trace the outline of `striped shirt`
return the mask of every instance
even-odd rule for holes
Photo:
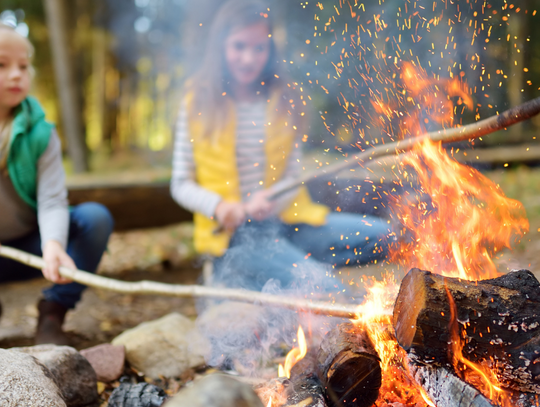
[[[236,140],[236,160],[238,169],[242,202],[247,201],[254,192],[265,189],[264,181],[266,164],[265,145],[267,136],[266,127],[266,101],[261,101],[254,103],[237,103],[236,108],[237,119]],[[192,142],[189,134],[187,110],[184,105],[180,110],[177,121],[173,156],[171,191],[174,200],[189,211],[201,213],[208,217],[212,217],[218,204],[222,199],[219,195],[200,186],[196,181]],[[288,164],[282,180],[276,183],[272,188],[278,187],[282,183],[299,176],[301,168],[300,161],[301,157],[300,142],[299,140],[289,158]],[[281,196],[276,202],[275,215],[287,207],[296,194],[296,190]]]

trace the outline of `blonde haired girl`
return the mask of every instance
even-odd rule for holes
[[[0,211],[0,243],[43,256],[46,265],[42,272],[43,276],[55,284],[43,292],[43,297],[38,304],[39,315],[36,336],[36,343],[68,344],[68,339],[61,329],[67,310],[73,308],[81,296],[84,286],[66,280],[58,274],[59,265],[95,272],[112,230],[112,220],[108,211],[103,206],[93,203],[83,204],[68,210],[67,193],[64,183],[65,176],[62,166],[61,145],[54,126],[45,120],[45,113],[36,99],[28,95],[30,89],[32,74],[31,60],[34,49],[29,41],[9,26],[0,25]],[[42,275],[38,271],[8,259],[0,258],[0,282],[28,279]]]

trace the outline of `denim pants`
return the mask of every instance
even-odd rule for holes
[[[70,212],[70,219],[67,252],[74,261],[78,269],[95,273],[102,256],[107,246],[108,240],[113,228],[113,220],[107,208],[100,204],[89,202],[74,207]],[[67,284],[55,284],[43,291],[44,299],[56,302],[69,309],[73,309],[87,286],[74,282]],[[0,258],[0,282],[16,281],[42,277],[41,270],[35,269],[10,259]],[[38,229],[23,237],[10,241],[2,242],[2,244],[40,256],[42,255],[40,234]]]
[[[286,225],[276,220],[271,220],[260,222],[247,222],[236,231],[225,254],[214,261],[214,282],[231,287],[240,287],[259,291],[271,279],[279,281],[282,287],[303,287],[322,288],[326,290],[339,289],[340,282],[332,278],[332,266],[341,267],[346,265],[365,264],[384,257],[387,252],[387,239],[391,228],[385,219],[370,216],[348,213],[328,213],[325,225],[316,227],[305,224]]]

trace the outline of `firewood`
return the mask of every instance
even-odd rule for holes
[[[491,402],[472,386],[463,381],[451,372],[443,367],[439,367],[409,364],[409,370],[418,384],[420,384],[433,403],[438,407],[490,407],[495,406]]]
[[[287,400],[283,407],[327,407],[324,395],[325,390],[318,376],[317,369],[317,352],[312,350],[307,353],[305,357],[296,363],[291,370],[291,378],[283,383],[286,390]]]
[[[470,361],[485,364],[496,374],[501,385],[519,392],[528,392],[540,394],[540,284],[533,274],[526,270],[514,271],[494,279],[479,281],[470,281],[444,277],[427,271],[412,269],[403,279],[394,309],[393,322],[398,342],[408,352],[411,360],[441,366],[450,366],[453,352],[450,346],[452,342],[451,322],[459,328],[454,328],[463,343],[463,356]],[[451,314],[456,315],[456,321],[451,321]]]
[[[351,323],[345,323],[339,325],[328,333],[321,343],[318,355],[318,368],[321,381],[325,388],[325,396],[328,407],[344,407],[348,406],[361,407],[370,407],[377,399],[381,385],[382,375],[379,358],[367,333],[363,330],[362,325],[355,325]]]

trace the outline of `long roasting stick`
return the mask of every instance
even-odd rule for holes
[[[302,176],[287,183],[281,184],[279,188],[275,188],[269,199],[274,199],[302,185],[318,176],[328,176],[359,165],[369,165],[369,162],[379,157],[401,153],[410,150],[415,146],[427,140],[445,143],[474,139],[489,134],[530,118],[540,113],[540,97],[538,97],[494,116],[465,126],[441,130],[424,134],[420,136],[386,144],[381,144],[355,155],[350,159],[338,164],[327,167],[323,170],[309,172]]]
[[[502,113],[468,125],[426,133],[416,137],[385,144],[381,144],[355,155],[350,159],[334,165],[307,173],[297,178],[281,184],[273,190],[268,199],[273,200],[278,198],[284,194],[301,186],[319,176],[328,176],[359,165],[368,165],[376,158],[389,155],[398,154],[410,150],[415,146],[427,140],[445,143],[474,139],[494,132],[530,118],[540,113],[540,96],[508,110]],[[212,233],[217,234],[224,231],[223,226],[218,226]]]
[[[122,293],[137,294],[152,294],[182,297],[204,297],[268,305],[294,310],[304,311],[316,314],[353,319],[357,318],[358,305],[329,303],[276,295],[246,290],[215,287],[209,287],[197,285],[175,285],[150,281],[126,282],[93,274],[83,271],[60,267],[59,272],[61,276],[85,285]],[[42,258],[17,249],[2,245],[0,249],[0,256],[12,259],[38,269],[42,269],[46,263]]]

